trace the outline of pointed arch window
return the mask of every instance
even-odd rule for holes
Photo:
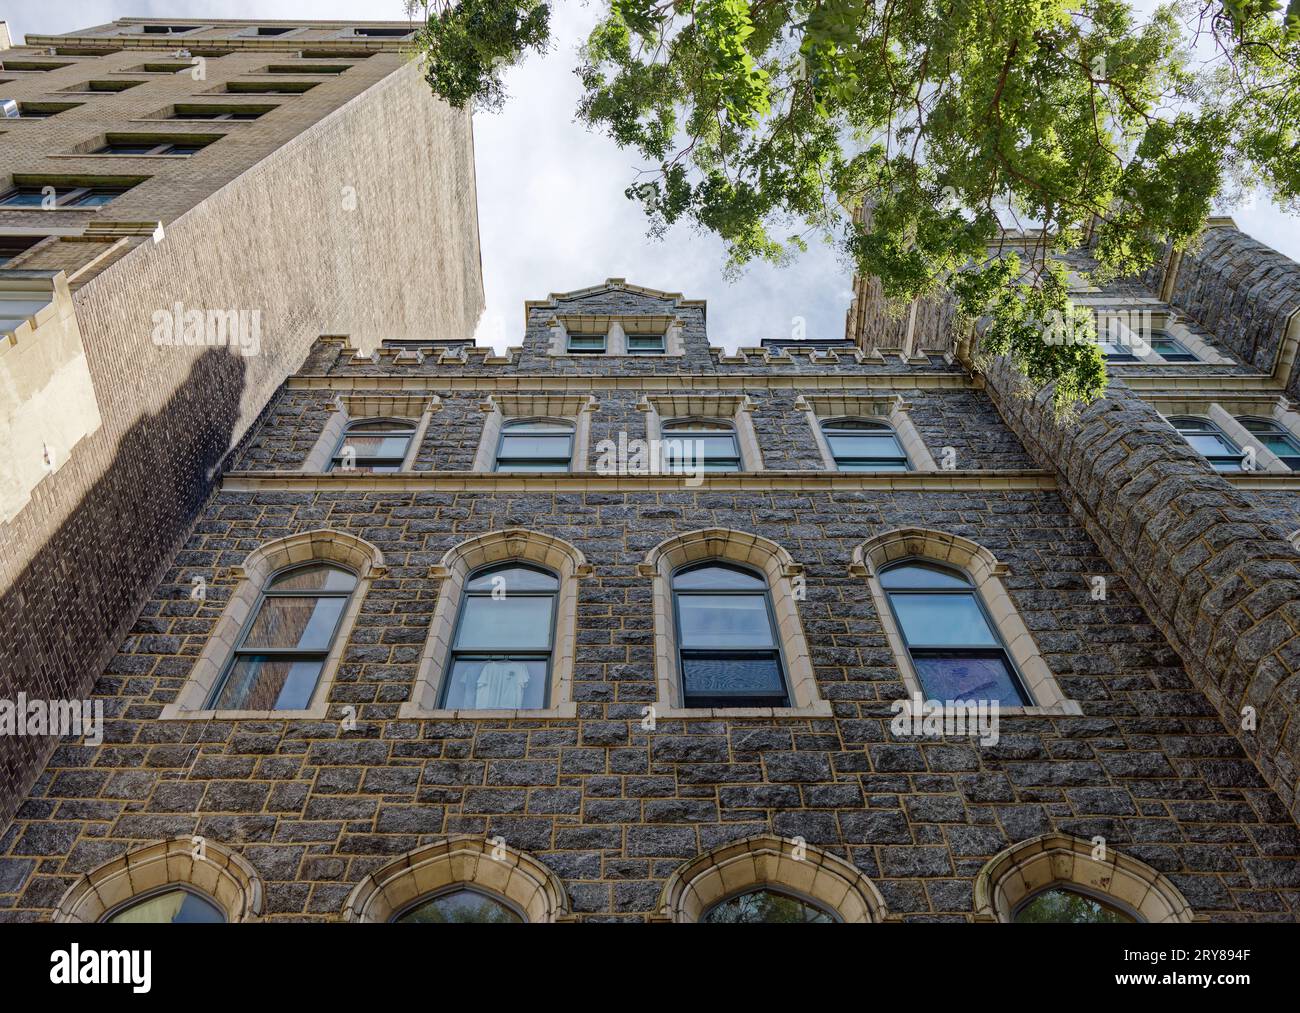
[[[572,421],[557,419],[531,418],[506,420],[502,423],[495,461],[495,470],[499,472],[566,472],[570,471],[573,457],[575,425]]]
[[[1206,458],[1215,470],[1223,472],[1236,472],[1242,470],[1243,452],[1215,423],[1205,418],[1190,416],[1179,416],[1168,420],[1192,448]]]
[[[197,891],[184,887],[167,887],[138,898],[134,898],[104,915],[100,920],[107,923],[128,924],[223,923],[227,920],[217,903]]]
[[[484,567],[471,574],[464,587],[440,708],[458,710],[542,709],[548,706],[560,578],[540,567],[513,562]]]
[[[418,899],[390,919],[394,923],[471,924],[478,923],[522,923],[527,920],[514,905],[487,892],[457,885]]]
[[[840,921],[839,917],[822,905],[789,892],[767,888],[761,888],[737,894],[716,903],[699,919],[701,923],[729,924],[808,923],[834,923]]]
[[[673,573],[672,587],[682,698],[687,708],[789,706],[789,691],[767,583],[763,574],[737,564],[712,561],[684,566]]]
[[[820,425],[838,470],[849,472],[874,471],[907,471],[911,469],[911,463],[894,430],[889,424],[878,420],[859,418],[841,418],[822,421]]]
[[[664,469],[670,475],[701,469],[706,472],[736,472],[742,470],[742,458],[734,422],[719,418],[697,418],[667,421],[662,424],[661,434]]]
[[[387,418],[373,418],[354,421],[348,424],[333,453],[328,471],[393,472],[400,471],[416,429],[416,423],[410,420]]]
[[[972,580],[963,571],[916,557],[894,563],[879,570],[879,580],[926,697],[939,700],[987,699],[1011,706],[1026,706],[1033,702]]]
[[[1107,923],[1111,924],[1139,922],[1144,920],[1125,906],[1116,902],[1077,888],[1069,889],[1058,886],[1052,886],[1039,891],[1017,905],[1012,920],[1016,923],[1040,924],[1045,923]]]
[[[334,644],[341,620],[359,581],[354,572],[332,563],[309,563],[279,570],[266,581],[250,618],[241,631],[228,664],[209,695],[205,708],[219,710],[301,710],[308,707],[318,685],[323,666]]]

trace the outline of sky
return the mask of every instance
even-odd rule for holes
[[[574,121],[579,90],[574,49],[595,22],[601,3],[562,0],[552,6],[553,47],[545,57],[532,55],[505,76],[510,99],[501,113],[476,113],[474,124],[481,247],[487,308],[479,326],[478,341],[500,347],[522,340],[523,301],[596,284],[610,277],[707,301],[711,341],[728,348],[756,344],[763,337],[792,337],[799,328],[808,337],[841,337],[851,295],[851,274],[833,249],[816,244],[789,266],[750,265],[737,281],[724,276],[725,248],[716,238],[679,225],[660,240],[648,238],[643,211],[623,194],[638,169],[635,156]],[[403,20],[402,0],[228,0],[217,2],[126,0],[6,0],[2,14],[16,43],[27,33],[57,34],[126,17]],[[1241,229],[1292,257],[1300,260],[1300,223],[1261,198],[1251,207],[1230,211]]]

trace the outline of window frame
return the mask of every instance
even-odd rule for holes
[[[387,423],[394,423],[390,431],[379,431],[363,434],[369,436],[378,436],[386,438],[405,435],[406,444],[401,456],[397,459],[395,472],[401,472],[410,452],[418,427],[418,422],[394,416],[377,416],[349,419],[331,453],[324,474],[338,473],[343,475],[356,474],[374,474],[373,465],[360,465],[361,455],[357,455],[353,468],[344,471],[338,469],[338,460],[353,428],[362,424]],[[366,455],[367,460],[393,460],[392,456]],[[398,432],[399,428],[406,432]]]
[[[1198,363],[1203,361],[1192,350],[1188,348],[1178,339],[1163,328],[1152,328],[1150,341],[1148,343],[1152,351],[1167,363],[1175,364],[1184,363]],[[1164,351],[1157,347],[1157,342],[1169,342],[1179,350],[1172,353]]]
[[[1267,450],[1292,472],[1300,472],[1300,440],[1285,426],[1274,418],[1250,415],[1232,416],[1260,446]],[[1285,441],[1292,449],[1292,454],[1280,454],[1261,439],[1260,437],[1276,437]],[[1251,428],[1251,424],[1271,427],[1271,431],[1262,432]]]
[[[566,332],[566,354],[573,355],[603,355],[608,354],[609,338],[607,333],[587,332]],[[575,339],[593,341],[599,338],[600,344],[598,348],[591,347],[587,348],[575,347]]]
[[[665,474],[688,474],[683,470],[670,470],[664,447],[670,440],[706,440],[712,438],[720,438],[724,428],[730,437],[735,453],[723,458],[702,457],[700,461],[721,460],[734,462],[734,466],[722,468],[703,467],[704,474],[719,474],[740,473],[746,471],[744,457],[735,418],[716,416],[684,416],[660,419],[659,426],[660,453]],[[684,434],[672,435],[675,426],[691,426],[714,427],[711,431],[707,428],[693,430],[687,429]]]
[[[545,657],[545,669],[543,699],[540,707],[517,709],[521,711],[541,711],[551,709],[551,688],[557,642],[557,633],[563,577],[556,572],[530,560],[516,559],[506,559],[484,564],[468,572],[461,587],[455,622],[443,668],[443,674],[435,704],[435,710],[476,711],[496,711],[502,708],[450,707],[446,701],[451,691],[457,660],[536,658]],[[495,571],[515,568],[527,569],[546,575],[555,581],[555,589],[547,591],[523,591],[512,594],[507,590],[507,597],[549,597],[552,602],[548,635],[548,648],[544,655],[539,651],[491,652],[459,650],[457,646],[470,597],[492,597],[493,591],[472,591],[469,586],[476,579],[490,575]]]
[[[545,416],[504,417],[501,422],[492,462],[492,472],[505,474],[530,473],[527,467],[509,467],[502,469],[502,452],[508,432],[512,428],[534,423],[548,423],[556,428],[567,427],[568,447],[568,456],[562,460],[565,466],[561,469],[542,469],[547,473],[573,473],[574,458],[577,441],[577,424],[574,420]],[[512,457],[505,460],[530,462],[561,463],[561,457],[552,457],[525,459]],[[558,435],[543,432],[541,435]]]
[[[447,884],[427,893],[418,896],[397,908],[385,919],[390,923],[397,923],[405,915],[417,908],[451,894],[465,892],[481,896],[496,903],[514,914],[522,924],[530,922],[528,916],[515,902],[498,893],[489,890],[475,883],[463,882],[456,882]]]
[[[204,698],[199,710],[205,712],[226,712],[252,710],[247,707],[218,706],[218,701],[228,682],[231,673],[242,657],[269,656],[275,658],[298,659],[319,658],[320,667],[311,693],[303,707],[287,708],[270,708],[270,714],[282,710],[293,714],[310,708],[325,679],[327,663],[337,643],[339,633],[349,612],[353,597],[362,587],[362,576],[353,569],[335,560],[315,558],[289,564],[269,573],[263,581],[256,599],[229,650],[221,670]],[[321,649],[305,650],[298,648],[245,648],[248,634],[257,621],[268,598],[279,597],[307,597],[344,599],[325,646]],[[277,579],[297,571],[317,566],[335,567],[353,576],[354,584],[347,592],[335,591],[267,591]]]
[[[1231,474],[1244,472],[1243,461],[1246,455],[1245,449],[1240,447],[1218,424],[1208,417],[1192,415],[1177,415],[1167,417],[1166,421],[1180,436],[1186,445],[1220,474]],[[1206,454],[1194,446],[1187,438],[1188,434],[1179,424],[1194,423],[1205,428],[1190,431],[1191,435],[1208,435],[1216,437],[1235,450],[1235,454]],[[1221,462],[1225,464],[1230,461],[1235,465],[1230,468],[1221,468],[1216,465]]]
[[[146,902],[155,897],[169,892],[179,891],[192,895],[209,905],[221,915],[221,923],[228,924],[231,919],[224,905],[211,895],[189,883],[181,882],[171,882],[155,886],[134,896],[124,899],[104,911],[96,921],[102,924],[110,923],[113,917]]]
[[[697,920],[701,924],[709,923],[709,915],[720,906],[738,898],[754,893],[764,892],[784,897],[812,908],[828,916],[832,923],[841,924],[845,922],[844,917],[832,906],[826,902],[812,897],[802,891],[781,884],[765,882],[745,885],[734,890],[720,898],[711,901],[701,912]]]
[[[626,354],[638,356],[657,355],[665,355],[667,351],[666,334],[658,333],[627,333],[625,337],[626,345]],[[655,348],[633,348],[633,341],[651,341],[658,342]]]
[[[105,206],[127,192],[132,187],[119,187],[107,184],[87,186],[69,187],[66,192],[61,194],[57,183],[12,185],[0,193],[0,208],[40,211],[68,208],[96,208]],[[9,199],[22,193],[33,191],[41,195],[45,186],[52,186],[55,190],[55,203],[53,208],[48,209],[38,206],[8,203]],[[112,193],[110,199],[101,204],[85,205],[80,202],[84,199],[97,193]]]
[[[1114,897],[1087,886],[1063,880],[1054,880],[1029,892],[1015,903],[1010,912],[1010,923],[1017,923],[1020,912],[1039,897],[1051,891],[1057,891],[1076,894],[1099,903],[1103,907],[1111,908],[1126,916],[1133,924],[1146,924],[1148,920],[1127,904]]]
[[[720,557],[683,563],[672,571],[669,580],[673,621],[678,689],[682,708],[690,710],[710,710],[741,707],[788,708],[795,706],[783,641],[773,605],[770,583],[764,571]],[[681,598],[683,594],[689,596],[696,595],[750,597],[762,595],[772,646],[764,648],[688,648],[684,643],[681,620]],[[734,700],[724,696],[703,697],[708,703],[692,703],[685,679],[685,657],[688,652],[699,655],[720,655],[775,656],[783,695],[768,698],[736,694]],[[744,589],[693,589],[679,590],[676,586],[677,577],[689,572],[712,567],[736,570],[762,582],[762,590]]]
[[[900,460],[903,466],[901,471],[906,472],[915,470],[911,459],[895,427],[885,420],[866,416],[839,416],[827,418],[818,418],[818,424],[837,472],[854,473],[863,473],[878,471],[897,473],[900,469],[893,468],[845,468],[843,463],[862,462],[868,463],[884,460]],[[855,435],[867,435],[870,430],[859,430],[855,433],[840,434],[834,433],[826,428],[850,422],[866,423],[877,428],[877,431],[887,433],[893,440],[899,452],[895,457],[884,458],[876,457],[856,457],[842,458],[837,454],[831,439],[832,435],[847,435],[851,438]]]
[[[927,699],[936,699],[925,685],[920,668],[916,665],[917,650],[921,651],[923,656],[940,657],[946,654],[987,657],[1001,656],[1011,676],[1012,685],[1022,697],[1018,704],[999,701],[999,706],[1035,707],[1039,705],[985,602],[975,579],[963,569],[921,556],[905,556],[891,561],[877,569],[876,579],[888,605],[894,624],[910,662],[917,681]],[[893,600],[894,593],[917,594],[968,594],[973,598],[987,629],[998,646],[978,645],[927,645],[913,646]],[[962,579],[967,585],[965,590],[939,587],[890,589],[884,583],[887,572],[913,564],[948,572]]]

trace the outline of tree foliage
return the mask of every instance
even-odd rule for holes
[[[647,167],[628,188],[658,232],[683,220],[717,233],[727,244],[731,265],[789,257],[818,235],[838,244],[861,274],[879,277],[886,296],[901,302],[951,288],[967,318],[984,320],[983,348],[1007,355],[1036,387],[1053,383],[1058,407],[1094,397],[1105,387],[1105,369],[1095,343],[1043,340],[1047,320],[1075,320],[1058,255],[1087,245],[1097,280],[1140,272],[1154,263],[1168,243],[1182,250],[1201,232],[1213,201],[1258,185],[1290,210],[1300,209],[1300,0],[1284,12],[1276,0],[1176,0],[1142,19],[1122,0],[606,0],[601,19],[579,51],[580,119],[638,154]],[[548,42],[548,7],[540,0],[447,0],[429,5],[419,40],[432,90],[454,104],[500,104],[502,70]],[[1016,256],[1002,248],[1003,227],[1021,221],[1041,228]]]

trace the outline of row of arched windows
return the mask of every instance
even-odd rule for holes
[[[791,575],[797,568],[775,544],[734,532],[698,532],[672,539],[676,555],[659,547],[651,556],[670,559],[669,566],[648,568],[663,599],[654,619],[666,627],[656,643],[666,697],[684,709],[808,707],[815,691]],[[575,653],[576,575],[586,565],[575,548],[550,537],[516,531],[476,538],[471,556],[493,561],[448,571],[425,651],[429,669],[419,677],[433,688],[425,709],[456,711],[539,711],[554,707],[566,693]],[[1026,672],[1028,637],[988,562],[969,549],[975,571],[952,561],[953,536],[914,536],[910,544],[895,531],[882,536],[887,557],[868,572],[884,626],[907,674],[926,697],[943,701],[977,699],[1014,707],[1046,705],[1041,662]],[[301,712],[322,699],[323,678],[345,643],[369,578],[373,556],[353,546],[350,559],[304,558],[301,549],[278,547],[285,565],[263,567],[264,579],[228,607],[224,621],[238,626],[229,633],[215,631],[205,655],[217,667],[204,682],[203,698],[188,696],[185,711]],[[344,541],[366,544],[343,533],[294,535],[294,544],[324,552]]]
[[[844,859],[803,842],[764,834],[728,843],[683,864],[666,879],[653,917],[658,921],[720,923],[867,923],[891,920],[884,897],[863,871]],[[509,923],[570,921],[572,916],[565,886],[544,863],[495,839],[456,835],[421,846],[369,873],[352,891],[342,909],[346,920],[359,922],[438,923]],[[974,878],[973,904],[976,921],[1035,923],[1187,922],[1192,910],[1174,884],[1156,870],[1127,855],[1098,848],[1094,843],[1056,832],[1016,844],[991,859]],[[55,921],[131,923],[238,922],[255,920],[262,914],[263,888],[255,869],[237,853],[202,838],[177,838],[139,847],[83,876],[67,890],[54,915]]]
[[[582,469],[574,461],[576,425],[571,419],[541,418],[514,418],[503,422],[493,458],[494,472],[565,472]],[[735,423],[727,419],[711,417],[667,420],[660,427],[666,474],[686,473],[701,465],[705,472],[736,472],[745,470]],[[367,418],[348,422],[329,459],[327,471],[390,472],[400,471],[418,427],[414,420],[393,418]],[[862,418],[827,419],[819,424],[837,471],[908,471],[913,467],[894,429],[884,421]]]

